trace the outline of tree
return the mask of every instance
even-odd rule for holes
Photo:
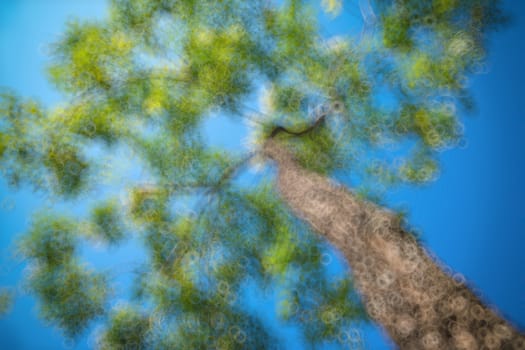
[[[517,330],[484,305],[461,281],[446,274],[426,253],[401,217],[382,207],[381,195],[389,188],[404,183],[420,184],[434,179],[438,171],[437,152],[456,145],[462,138],[458,108],[473,108],[464,79],[482,67],[487,33],[505,22],[498,1],[438,0],[424,2],[378,0],[373,4],[379,17],[363,1],[364,31],[360,38],[342,37],[323,40],[311,3],[293,0],[274,6],[265,1],[226,1],[113,0],[110,18],[105,22],[70,23],[61,39],[53,47],[53,63],[47,72],[67,101],[52,110],[9,92],[2,94],[0,153],[2,169],[12,185],[27,185],[68,202],[95,202],[87,217],[75,218],[51,212],[38,212],[18,251],[32,263],[26,287],[39,298],[43,318],[61,327],[69,338],[81,334],[94,319],[103,319],[106,325],[99,337],[99,348],[268,348],[279,343],[258,317],[241,306],[242,289],[255,285],[263,289],[278,285],[283,291],[280,317],[303,327],[306,339],[314,346],[327,340],[356,345],[349,325],[368,316],[381,324],[400,348],[524,348],[525,341]],[[137,274],[133,302],[108,309],[111,292],[109,276],[85,265],[79,258],[80,243],[96,239],[115,246],[136,233],[143,241],[149,257]],[[253,134],[250,154],[234,154],[210,147],[202,135],[202,123],[218,112],[237,122],[248,121]],[[124,149],[134,152],[130,158],[145,170],[99,200],[108,171],[114,173],[106,159]],[[325,237],[343,253],[354,276],[331,284],[325,266]],[[258,184],[248,187],[236,178],[249,162],[276,165],[276,187],[269,170]],[[351,190],[334,185],[331,180],[347,168],[358,184]],[[344,9],[339,1],[321,1],[324,8],[334,16]],[[195,201],[194,212],[177,210],[181,201]],[[111,196],[120,191],[127,193],[125,201]],[[393,100],[387,106],[377,100]]]

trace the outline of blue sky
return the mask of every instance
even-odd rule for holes
[[[409,222],[421,230],[428,247],[446,264],[466,277],[467,281],[479,291],[483,299],[494,306],[521,329],[525,330],[525,255],[523,251],[525,239],[525,94],[523,89],[525,53],[525,2],[506,0],[505,4],[515,18],[510,28],[492,36],[488,60],[491,71],[470,80],[477,106],[476,114],[464,118],[467,142],[465,146],[442,154],[442,173],[438,180],[425,187],[399,190],[388,199],[393,205],[404,204],[410,211]],[[67,19],[72,16],[87,18],[100,18],[106,15],[105,0],[54,0],[48,1],[28,0],[4,1],[0,5],[0,86],[8,86],[25,96],[34,96],[49,105],[60,101],[60,97],[47,83],[43,69],[45,62],[45,44],[53,41],[61,32]],[[8,189],[4,179],[0,180],[0,286],[15,287],[24,266],[10,257],[9,248],[14,238],[26,229],[30,213],[42,205],[43,199],[25,190],[14,192]],[[19,297],[10,314],[0,320],[0,343],[10,349],[57,349],[70,348],[57,331],[44,325],[36,316],[34,299],[27,295]],[[238,135],[245,129],[230,127],[228,133],[213,132],[214,128],[210,126],[209,137],[212,142],[229,147],[236,147]],[[376,328],[370,326],[366,340],[368,349],[387,349],[388,347]],[[132,246],[121,256],[111,256],[116,260],[130,261]],[[74,347],[80,349],[88,348],[89,339],[84,338]],[[334,26],[345,25],[339,20]]]

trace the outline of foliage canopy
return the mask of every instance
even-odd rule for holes
[[[283,132],[277,135],[292,150],[303,166],[328,176],[351,177],[355,187],[374,199],[388,188],[405,183],[421,184],[434,179],[438,171],[437,152],[460,143],[463,131],[458,114],[473,107],[468,92],[468,75],[485,70],[486,33],[506,21],[496,0],[390,0],[360,1],[364,29],[360,34],[327,37],[317,9],[320,4],[331,18],[343,14],[347,5],[337,0],[317,2],[286,0],[274,5],[267,1],[112,0],[109,17],[105,21],[70,22],[59,41],[52,45],[52,60],[47,72],[50,80],[64,95],[64,103],[52,109],[4,90],[0,104],[0,164],[4,175],[14,187],[28,184],[52,197],[71,202],[89,202],[92,208],[84,217],[74,218],[51,212],[39,213],[19,245],[19,251],[32,264],[25,284],[39,299],[42,318],[62,328],[68,337],[79,336],[94,319],[104,319],[104,328],[98,338],[100,348],[268,348],[283,341],[272,333],[260,314],[246,307],[246,290],[278,290],[278,314],[281,321],[300,326],[308,343],[336,342],[355,345],[358,340],[350,327],[354,321],[366,318],[349,278],[335,279],[328,266],[333,256],[316,235],[285,208],[267,179],[271,171],[249,186],[234,178],[247,160],[263,163],[256,151],[277,125],[293,130],[302,130],[324,114],[323,123],[300,138]],[[136,272],[133,300],[110,307],[115,296],[108,273],[95,271],[80,260],[79,246],[95,239],[113,247],[131,238],[144,242],[147,258]],[[237,122],[246,122],[251,132],[248,151],[230,152],[207,143],[202,130],[207,120],[218,114]],[[143,173],[122,173],[123,152]],[[0,312],[9,299],[5,292],[0,300]],[[181,203],[193,203],[193,210],[181,210]]]

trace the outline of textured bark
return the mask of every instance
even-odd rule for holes
[[[465,284],[460,275],[447,274],[441,267],[412,236],[403,230],[398,219],[392,212],[357,197],[354,193],[324,177],[304,169],[294,159],[290,152],[273,139],[269,139],[264,146],[264,154],[276,162],[278,167],[277,186],[282,197],[295,214],[302,218],[343,253],[350,266],[354,281],[371,318],[378,322],[401,349],[525,349],[525,337],[515,328],[482,302]]]

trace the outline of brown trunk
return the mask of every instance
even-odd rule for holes
[[[282,197],[294,213],[306,221],[343,253],[352,270],[352,275],[369,315],[384,328],[394,342],[402,349],[525,349],[525,338],[511,325],[483,303],[468,288],[462,279],[447,274],[412,237],[401,228],[399,221],[392,212],[360,199],[350,191],[327,178],[306,170],[299,165],[288,151],[273,139],[269,139],[264,146],[264,153],[276,162],[278,167],[277,186]]]

